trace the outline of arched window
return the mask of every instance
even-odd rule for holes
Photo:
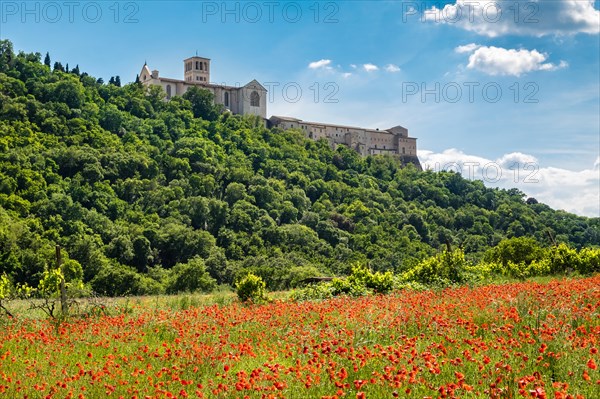
[[[224,105],[227,107],[229,107],[229,94],[230,93],[226,92],[224,94]]]
[[[171,97],[171,86],[169,85],[166,86],[167,99],[170,99]]]
[[[195,68],[196,70],[200,69],[199,64],[199,63],[197,60],[195,63]]]
[[[260,105],[260,98],[259,94],[255,91],[254,90],[251,94],[250,99],[250,105],[254,107],[259,107]]]
[[[203,70],[203,67],[204,63],[202,62],[197,62],[197,67],[199,63],[199,68],[196,69]]]

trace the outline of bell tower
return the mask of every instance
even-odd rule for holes
[[[210,82],[210,59],[197,56],[193,56],[184,60],[184,81],[191,83],[202,83],[206,84]]]

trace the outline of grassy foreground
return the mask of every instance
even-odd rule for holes
[[[249,306],[227,300],[221,305],[180,306],[185,310],[150,307],[137,308],[135,303],[118,314],[59,322],[46,319],[2,320],[0,332],[0,396],[11,398],[95,398],[108,396],[118,398],[297,398],[478,397],[597,398],[600,391],[600,354],[600,275],[585,279],[555,280],[545,283],[529,282],[417,292],[401,291],[385,296],[338,298],[320,302],[278,302]]]

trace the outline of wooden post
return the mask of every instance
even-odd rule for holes
[[[67,300],[66,289],[64,275],[60,279],[60,294],[61,310],[63,315],[66,315],[68,311]],[[58,245],[56,245],[56,268],[61,271],[62,276],[62,270],[61,247]]]
[[[548,237],[549,235],[550,240],[555,247],[557,246],[557,242],[556,241],[552,235],[551,231],[548,229],[546,230]]]
[[[449,239],[446,239],[447,254],[448,253],[452,252],[451,251],[451,244]]]

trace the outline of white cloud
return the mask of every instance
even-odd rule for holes
[[[470,44],[459,46],[455,48],[455,52],[458,53],[470,53],[479,48],[480,47],[482,47],[479,45],[474,43],[470,43]]]
[[[466,0],[455,0],[455,4],[447,4],[441,9],[434,6],[424,11],[422,16],[423,20],[447,24],[490,37],[494,37],[511,34],[516,35],[544,36],[549,35],[570,35],[578,33],[596,34],[600,33],[600,11],[594,8],[594,0],[480,0],[476,1]]]
[[[517,152],[503,155],[495,160],[468,154],[456,149],[449,149],[440,153],[424,150],[418,151],[418,155],[424,168],[428,168],[435,171],[446,170],[452,170],[460,172],[464,178],[482,180],[487,187],[517,188],[527,195],[547,204],[555,209],[561,209],[581,215],[593,217],[600,217],[600,156],[591,168],[578,171],[570,170],[548,166],[542,166],[536,158],[530,155]]]
[[[491,46],[478,46],[474,44],[468,44],[468,45],[456,47],[455,51],[460,53],[471,52],[467,68],[478,70],[492,76],[499,75],[506,75],[519,76],[526,73],[534,71],[551,71],[567,67],[568,63],[561,61],[558,65],[547,62],[548,55],[535,50],[518,49],[507,49]]]
[[[316,69],[325,68],[329,69],[331,68],[330,65],[332,61],[328,59],[322,59],[320,60],[309,63],[308,68],[312,69]]]
[[[496,160],[499,165],[504,168],[511,168],[517,165],[534,164],[538,164],[538,159],[531,155],[518,152],[514,152],[512,153],[506,154]]]
[[[370,63],[365,63],[367,64],[363,64],[364,71],[371,72],[379,70],[379,67],[375,65]]]
[[[332,60],[328,59],[323,59],[308,63],[308,68],[314,70],[325,70],[329,71],[333,73],[338,73],[342,78],[347,78],[353,75],[353,72],[347,72],[338,64],[334,65]],[[363,71],[369,73],[377,71],[381,68],[373,63],[366,63],[361,65],[354,64],[350,64],[350,69],[358,71]],[[387,64],[383,69],[387,72],[391,73],[395,73],[401,70],[399,66],[394,64]]]

